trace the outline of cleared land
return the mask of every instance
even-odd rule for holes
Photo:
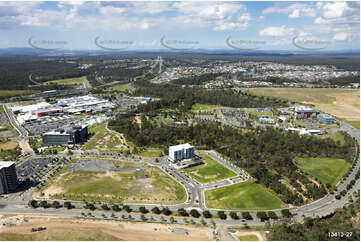
[[[204,154],[202,154],[203,160],[205,164],[198,166],[189,168],[182,170],[194,179],[201,183],[206,183],[220,180],[236,176],[236,174],[232,171],[225,167],[221,164],[214,160],[210,157]]]
[[[348,122],[352,125],[359,128],[360,116],[360,91],[358,90],[333,89],[321,88],[257,88],[249,90],[252,94],[271,97],[275,97],[292,101],[308,104],[313,104],[318,109],[331,114]]]
[[[137,171],[111,171],[106,172],[86,171],[69,171],[60,175],[53,180],[50,185],[46,186],[43,191],[45,197],[60,199],[66,198],[70,200],[80,201],[84,199],[88,201],[120,202],[135,203],[156,203],[171,204],[184,202],[186,198],[186,193],[182,185],[158,168],[154,167],[150,167]]]
[[[6,142],[0,143],[0,151],[1,149],[3,150],[7,150],[16,148],[18,146],[18,142],[14,141],[10,141]]]
[[[125,140],[121,135],[117,133],[106,128],[106,123],[102,123],[100,124],[95,124],[91,126],[90,125],[89,131],[90,133],[94,133],[94,136],[84,145],[83,150],[93,150],[99,152],[112,152],[117,153],[122,151],[126,149]]]
[[[82,86],[83,80],[86,78],[84,77],[79,77],[77,78],[73,78],[61,79],[48,81],[43,84],[46,85],[53,84],[66,85],[74,87],[78,87]]]
[[[97,220],[78,219],[67,217],[56,217],[26,216],[27,222],[22,223],[15,226],[8,226],[0,228],[0,240],[11,240],[24,241],[28,240],[43,241],[55,241],[59,240],[66,241],[118,241],[122,240],[129,241],[147,241],[151,240],[162,241],[182,241],[186,240],[191,241],[197,241],[212,240],[212,231],[209,227],[204,227],[188,225],[186,226],[163,224],[138,223]],[[188,235],[171,232],[169,228],[182,228],[188,231]],[[37,228],[45,225],[46,230],[38,232],[31,232],[31,228]]]
[[[296,160],[298,166],[305,172],[315,177],[325,184],[329,184],[333,186],[337,184],[337,183],[348,170],[350,168],[350,164],[343,159],[329,158],[302,158],[298,157]]]
[[[251,210],[266,210],[277,209],[281,207],[282,203],[278,198],[265,188],[258,184],[252,181],[248,181],[239,183],[232,185],[205,191],[205,196],[206,206],[209,208],[228,209]]]

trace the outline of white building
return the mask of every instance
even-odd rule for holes
[[[168,160],[172,162],[175,162],[180,161],[184,159],[190,159],[194,157],[195,155],[195,147],[187,143],[185,144],[183,144],[172,146],[169,147],[169,156]]]
[[[262,116],[259,118],[259,122],[261,123],[268,124],[274,124],[275,122],[275,120],[268,116]]]

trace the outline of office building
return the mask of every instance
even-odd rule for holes
[[[188,144],[183,144],[172,146],[169,147],[169,161],[174,162],[180,161],[186,159],[190,159],[194,157],[195,155],[195,149],[194,147],[187,143]]]
[[[86,125],[82,126],[78,125],[76,126],[75,126],[64,128],[57,129],[57,130],[45,133],[42,137],[43,145],[47,146],[58,145],[74,144],[86,142],[89,136],[88,131],[88,129]]]
[[[17,176],[15,165],[15,162],[11,162],[1,161],[0,164],[0,194],[6,194],[16,189],[19,183]]]

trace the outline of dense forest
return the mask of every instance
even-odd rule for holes
[[[314,200],[322,197],[327,193],[327,189],[334,189],[328,184],[323,184],[319,186],[310,180],[306,174],[299,170],[293,161],[295,157],[299,156],[322,157],[330,157],[345,158],[348,162],[352,161],[354,150],[353,140],[349,136],[345,135],[345,145],[340,145],[331,139],[320,139],[310,136],[299,136],[297,133],[281,131],[273,128],[250,130],[244,131],[227,126],[223,127],[219,123],[205,122],[201,122],[187,126],[173,127],[154,123],[143,114],[141,118],[141,125],[135,122],[133,114],[124,114],[109,122],[109,127],[116,131],[124,134],[126,138],[139,146],[157,146],[162,148],[167,153],[167,146],[178,144],[179,140],[190,142],[195,145],[217,150],[220,153],[232,159],[235,164],[247,170],[257,181],[274,190],[284,202],[296,205],[302,204],[310,199]],[[285,178],[290,181],[290,185],[294,187],[298,192],[291,191],[282,181]],[[306,187],[307,191],[302,190],[300,182]]]
[[[270,232],[267,236],[267,240],[276,241],[360,241],[360,204],[359,193],[358,198],[350,204],[341,209],[337,210],[332,216],[324,218],[306,218],[303,223],[275,225],[271,226]],[[331,232],[341,232],[344,234],[329,233]]]
[[[177,107],[181,110],[185,111],[190,110],[195,103],[219,105],[238,108],[247,107],[251,108],[254,107],[275,107],[284,106],[288,103],[275,98],[261,97],[249,94],[250,93],[237,93],[232,90],[207,90],[200,88],[192,87],[194,88],[181,88],[183,87],[167,84],[160,85],[158,84],[153,84],[142,80],[135,83],[137,87],[136,91],[134,93],[135,96],[147,96],[161,98],[161,101],[149,102],[151,103],[139,106],[139,110],[142,112],[148,112],[163,108],[173,107]]]
[[[25,57],[20,56],[18,57],[0,57],[0,89],[9,90],[18,90],[27,89],[27,85],[32,85],[36,84],[30,81],[29,77],[32,73],[32,79],[37,82],[41,83],[50,80],[84,76],[88,73],[86,70],[82,70],[77,68],[78,65],[72,62],[63,60],[62,58],[55,58]],[[44,86],[32,87],[35,89],[40,88],[40,90],[44,90],[57,89],[57,87],[55,86],[50,85],[45,87]]]

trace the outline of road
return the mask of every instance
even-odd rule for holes
[[[19,134],[19,138],[18,136],[16,139],[19,143],[20,148],[23,150],[23,153],[28,153],[26,154],[34,155],[35,153],[28,143],[29,138],[28,135],[28,131],[19,124],[18,123],[14,116],[13,112],[10,110],[7,104],[3,104],[4,110],[6,114],[11,125],[16,129]]]

